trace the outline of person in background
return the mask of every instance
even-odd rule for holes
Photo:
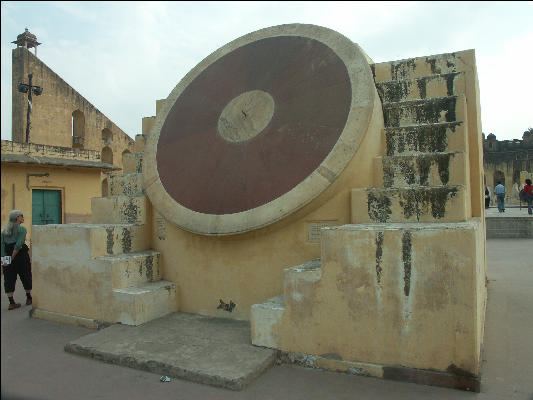
[[[505,195],[506,191],[505,187],[500,183],[499,181],[494,189],[494,194],[496,195],[497,199],[498,206],[498,210],[500,213],[505,212]]]
[[[532,205],[533,201],[533,188],[531,179],[526,179],[525,181],[525,185],[522,192],[523,194],[523,199],[527,202],[528,206],[528,213],[529,215],[533,215]]]
[[[32,305],[32,299],[31,293],[32,287],[32,282],[31,263],[29,255],[29,249],[25,242],[27,230],[20,225],[24,222],[24,217],[22,212],[18,210],[12,210],[9,215],[9,219],[1,233],[1,245],[2,267],[4,278],[4,288],[9,300],[9,305],[8,309],[13,310],[22,306],[15,302],[13,297],[17,279],[19,275],[26,293],[26,305]],[[11,256],[10,262],[5,260],[5,256]]]
[[[485,189],[485,209],[488,209],[490,205],[490,193],[488,188],[486,186]]]

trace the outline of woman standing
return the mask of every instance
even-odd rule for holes
[[[525,180],[525,185],[523,189],[524,199],[527,203],[528,205],[528,213],[529,215],[533,215],[533,210],[532,206],[533,200],[533,189],[532,182],[529,178]]]
[[[9,299],[9,310],[19,308],[21,305],[15,302],[13,296],[17,279],[17,275],[19,275],[26,293],[26,305],[32,304],[32,295],[31,297],[32,284],[31,263],[29,255],[29,249],[25,242],[27,230],[20,225],[24,222],[24,217],[21,211],[17,210],[12,210],[9,215],[9,219],[1,233],[1,256],[11,256],[11,263],[4,262],[4,257],[2,263],[4,278],[4,286],[5,292]]]

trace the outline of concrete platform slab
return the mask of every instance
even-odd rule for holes
[[[520,238],[533,238],[533,216],[528,215],[527,206],[523,207],[506,207],[505,212],[500,213],[497,208],[493,207],[485,209],[486,225],[486,235],[487,239]]]
[[[173,313],[166,316],[136,327],[117,324],[72,341],[65,346],[65,351],[82,355],[107,362],[168,376],[235,390],[241,390],[255,378],[275,364],[275,351],[268,349],[256,347],[251,344],[250,322],[208,317],[184,313]]]

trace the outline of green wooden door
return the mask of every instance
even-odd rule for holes
[[[61,192],[56,190],[32,190],[32,225],[61,224]]]

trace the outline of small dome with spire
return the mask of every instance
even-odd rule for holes
[[[12,42],[12,43],[17,45],[17,47],[24,47],[28,49],[33,48],[31,47],[35,48],[35,53],[36,55],[37,46],[41,44],[37,40],[36,35],[32,34],[28,29],[29,28],[25,28],[25,31],[17,36],[17,40]]]

